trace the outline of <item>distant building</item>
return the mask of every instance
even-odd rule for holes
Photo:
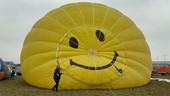
[[[152,64],[153,62],[153,67],[158,66],[170,66],[170,61],[153,61]]]
[[[12,61],[4,61],[5,64],[8,65],[9,68],[10,66],[11,70],[14,64],[14,62]]]

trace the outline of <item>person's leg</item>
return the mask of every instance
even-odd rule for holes
[[[56,91],[58,91],[58,81],[55,86],[56,86]]]
[[[54,87],[53,86],[52,90],[55,90],[56,86],[55,84]]]

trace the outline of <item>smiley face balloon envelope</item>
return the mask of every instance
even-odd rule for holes
[[[53,10],[40,19],[33,27],[25,39],[22,50],[21,55],[21,65],[23,77],[26,82],[30,84],[38,87],[51,89],[55,84],[53,77],[55,68],[59,65],[62,73],[58,86],[59,90],[70,89],[104,89],[125,88],[136,87],[141,86],[147,84],[150,80],[152,68],[152,63],[150,51],[147,43],[143,34],[131,20],[120,12],[110,7],[101,4],[93,3],[73,3],[65,5]]]

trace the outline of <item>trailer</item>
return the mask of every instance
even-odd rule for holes
[[[168,75],[170,74],[170,66],[156,66],[154,67],[153,68],[153,73],[155,74]]]

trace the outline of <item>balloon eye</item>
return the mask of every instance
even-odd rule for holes
[[[78,48],[78,42],[76,38],[72,37],[71,37],[69,41],[69,45],[73,48]]]
[[[105,40],[105,36],[104,36],[103,32],[102,32],[99,30],[97,30],[96,33],[96,35],[99,40],[99,41],[103,42]]]

